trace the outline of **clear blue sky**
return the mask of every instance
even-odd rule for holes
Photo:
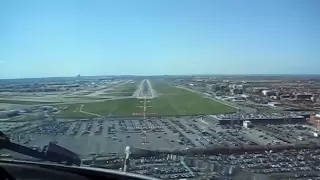
[[[234,0],[89,0],[0,0],[0,78],[40,77],[55,76],[98,75],[115,75],[126,74],[147,75],[170,74],[272,74],[319,73],[320,63],[320,0],[250,0],[246,1]]]

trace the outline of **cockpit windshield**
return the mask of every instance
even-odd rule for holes
[[[32,0],[1,0],[0,5],[0,133],[0,160],[7,159],[47,162],[75,166],[98,167],[145,175],[162,179],[254,179],[272,178],[297,179],[320,178],[319,156],[320,92],[319,60],[320,40],[320,3],[316,0],[223,1],[203,0],[126,0],[122,1],[88,0],[58,0],[54,1]]]

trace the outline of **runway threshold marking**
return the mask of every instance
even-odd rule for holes
[[[141,100],[138,102],[143,103],[143,105],[139,105],[136,107],[143,108],[143,111],[142,112],[132,113],[133,115],[137,115],[137,116],[139,115],[144,117],[145,120],[146,118],[146,116],[149,115],[154,115],[157,113],[151,112],[147,112],[148,107],[149,108],[150,108],[154,107],[149,105],[146,103],[151,103],[151,100],[147,100],[146,96],[144,99],[145,100]]]

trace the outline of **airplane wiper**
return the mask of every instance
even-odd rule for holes
[[[41,152],[22,145],[11,142],[10,141],[10,140],[4,133],[0,131],[0,149],[6,149],[31,157],[47,161],[59,163],[63,163],[67,165],[75,165],[80,166],[81,162],[79,155],[58,145],[51,142],[46,146],[44,146]]]

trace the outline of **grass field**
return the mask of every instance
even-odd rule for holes
[[[111,115],[120,116],[132,116],[133,114],[141,111],[141,109],[138,105],[139,101],[136,99],[121,99],[119,100],[114,100],[98,102],[84,103],[73,104],[60,106],[61,107],[67,107],[66,109],[61,111],[61,113],[57,116],[62,117],[95,117],[95,115],[91,115],[82,112],[86,112],[96,114],[102,116],[107,116]],[[82,111],[81,113],[80,109],[83,104]]]
[[[163,95],[178,95],[191,94],[189,93],[196,94],[189,91],[179,88],[172,86],[171,85],[161,81],[154,81],[156,82],[151,82],[152,84],[152,88],[155,89],[156,92]]]
[[[61,112],[57,115],[56,115],[57,117],[72,118],[85,118],[94,117],[94,116],[86,114],[79,112],[81,105],[82,104],[71,104],[67,105],[62,105],[57,107],[61,108]],[[63,108],[66,107],[66,109]]]
[[[112,92],[101,94],[99,95],[110,96],[131,96],[134,94],[131,92],[116,92],[112,91]]]
[[[67,96],[63,98],[70,99],[81,99],[92,100],[96,100],[111,99],[109,97],[97,96]]]
[[[206,98],[205,98],[198,94],[184,89],[177,88],[163,82],[153,82],[153,87],[160,96],[146,101],[147,108],[145,113],[149,114],[160,115],[188,115],[211,114],[217,114],[234,112],[237,111],[233,108],[222,104],[216,101]],[[128,99],[112,100],[106,101],[86,103],[82,103],[67,105],[62,105],[68,107],[64,110],[62,110],[59,116],[66,117],[84,117],[107,116],[111,115],[118,116],[131,116],[137,114],[137,113],[141,115],[144,113],[144,101],[133,98]]]
[[[77,92],[76,95],[88,95],[93,93],[95,91],[86,91],[82,92]]]
[[[161,95],[159,98],[152,99],[147,105],[153,107],[147,109],[149,113],[154,113],[162,115],[184,115],[205,114],[218,114],[234,112],[237,111],[233,108],[225,105],[211,99],[206,98],[196,93],[183,89],[172,86],[163,82],[153,82],[153,89]]]
[[[126,84],[119,86],[116,87],[110,90],[105,91],[102,95],[109,96],[132,96],[134,92],[135,92],[137,88],[137,84],[135,83],[129,83],[131,84]]]
[[[0,103],[14,104],[27,105],[34,105],[49,104],[54,104],[59,102],[49,102],[37,101],[33,101],[17,100],[1,99],[0,98]]]
[[[38,116],[40,115],[26,114],[28,115],[24,115],[20,117],[16,117],[10,118],[10,121],[21,121],[21,120],[25,121],[29,121],[43,119],[43,117]]]

